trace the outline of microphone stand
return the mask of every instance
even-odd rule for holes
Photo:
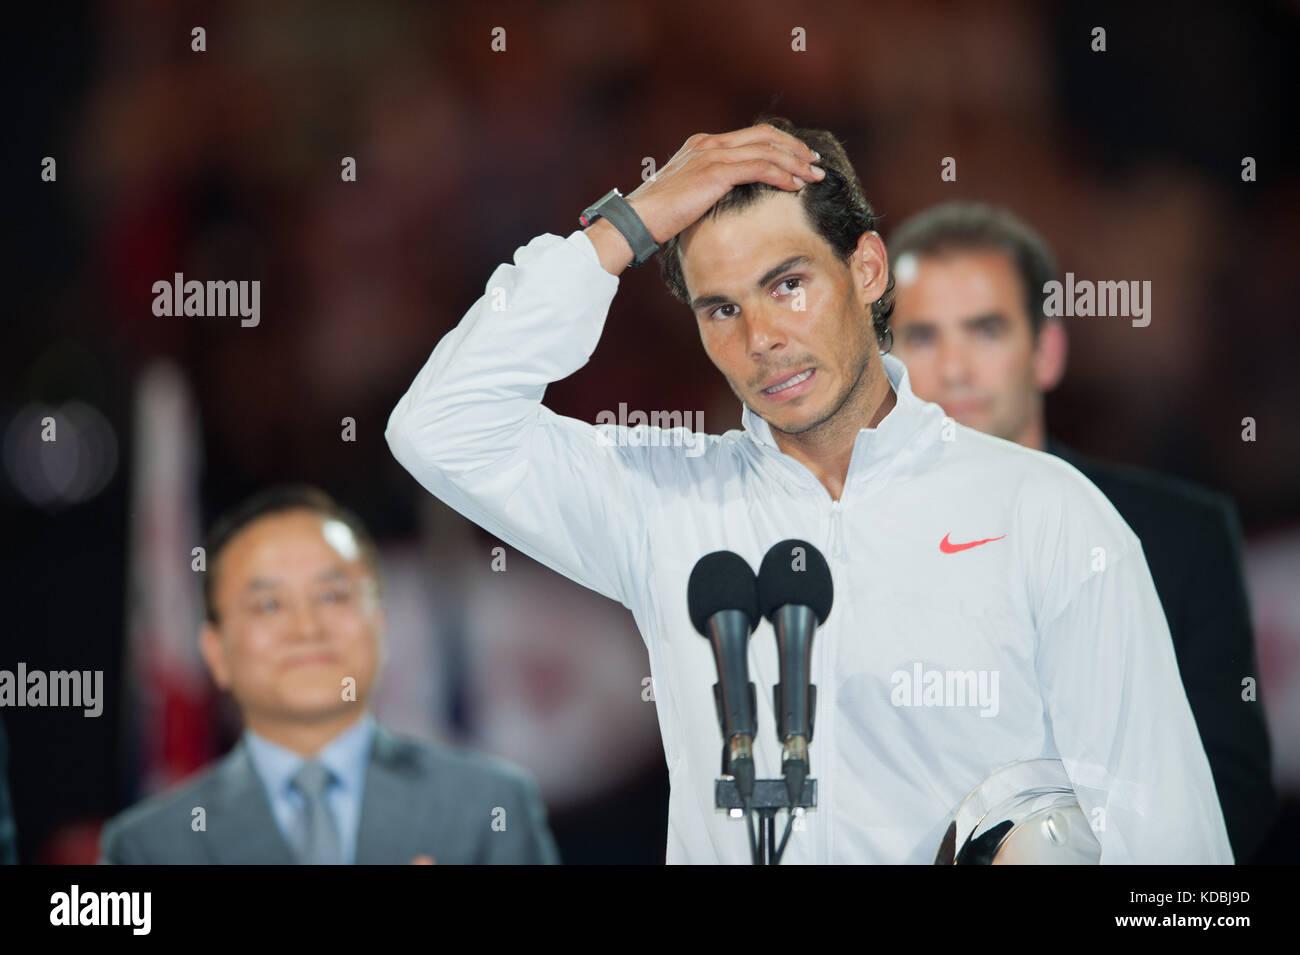
[[[753,797],[745,805],[734,777],[725,776],[715,781],[715,807],[726,810],[733,816],[742,812],[751,826],[751,855],[753,865],[775,865],[779,863],[789,837],[797,810],[803,811],[817,806],[817,779],[806,778],[798,800],[792,806],[785,779],[755,779]],[[784,808],[789,814],[784,835],[778,847],[775,836],[776,813]],[[752,830],[752,814],[755,810],[759,814],[759,826],[756,846]]]
[[[737,754],[734,738],[724,742],[722,758],[722,777],[715,781],[715,808],[728,810],[729,815],[741,814],[748,825],[752,865],[778,865],[788,842],[796,815],[816,807],[817,779],[805,776],[797,798],[792,800],[792,792],[798,783],[797,779],[753,779],[754,765],[751,751],[746,751],[744,760],[733,759]],[[807,745],[811,742],[816,702],[816,686],[809,685],[806,695],[799,701],[807,708],[808,735],[797,734],[786,737],[783,746],[783,768],[788,770],[785,761],[792,753],[807,773],[808,761]],[[782,687],[774,685],[774,708],[785,728]],[[776,814],[783,809],[787,811],[787,825],[778,846],[776,840]],[[722,686],[720,681],[713,688],[720,721],[725,727]],[[743,764],[744,783],[729,771],[733,768],[741,769]],[[759,816],[758,833],[754,833],[753,814],[756,810]],[[747,688],[753,701],[755,689],[752,681]],[[745,797],[752,779],[752,796]],[[751,702],[750,712],[756,712],[756,706]]]

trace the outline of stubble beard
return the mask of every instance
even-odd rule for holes
[[[870,362],[869,356],[864,361],[858,373],[853,382],[826,415],[808,424],[798,428],[790,429],[781,428],[770,420],[765,419],[772,430],[788,436],[805,435],[824,427],[833,427],[837,417],[854,396],[864,390],[863,384]]]
[[[781,428],[770,420],[763,418],[772,430],[788,436],[805,435],[823,428],[830,429],[839,424],[837,419],[854,398],[866,393],[868,383],[867,379],[872,357],[869,345],[864,351],[862,361],[856,376],[827,413],[809,424],[793,429]],[[866,426],[865,422],[852,430],[856,431]],[[865,408],[863,413],[870,413]]]

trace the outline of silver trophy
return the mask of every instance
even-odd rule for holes
[[[935,860],[936,865],[985,864],[1097,865],[1101,849],[1060,759],[1039,759],[1010,764],[998,770],[971,792],[952,814]]]

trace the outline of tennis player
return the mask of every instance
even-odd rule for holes
[[[891,304],[887,256],[869,203],[836,137],[772,118],[726,134],[694,134],[660,171],[625,198],[612,190],[582,214],[580,231],[536,236],[490,275],[483,295],[441,341],[391,415],[385,435],[395,456],[429,492],[515,548],[630,609],[647,644],[671,785],[667,853],[669,863],[747,863],[750,857],[746,826],[713,807],[720,738],[711,686],[717,677],[711,649],[689,623],[685,587],[695,561],[715,549],[734,550],[756,567],[772,544],[791,537],[808,539],[825,553],[835,582],[835,606],[812,646],[818,711],[809,755],[820,798],[784,852],[790,863],[927,863],[933,860],[950,812],[972,788],[1005,764],[1044,757],[1062,760],[1108,863],[1231,863],[1232,857],[1210,771],[1178,674],[1166,622],[1138,540],[1098,489],[1062,460],[961,426],[912,393],[904,365],[883,353]],[[622,271],[658,254],[671,293],[691,308],[705,351],[743,404],[743,429],[714,436],[591,424],[556,414],[543,404],[545,388],[586,365],[598,342]],[[751,640],[751,677],[758,686],[757,772],[774,777],[781,766],[769,688],[778,682],[776,644],[764,626]]]

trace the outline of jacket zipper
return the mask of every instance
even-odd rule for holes
[[[833,556],[840,558],[844,557],[843,529],[843,510],[841,500],[833,500],[831,505],[830,520],[830,548]]]
[[[831,809],[831,798],[835,788],[829,763],[823,763],[821,777],[819,803],[823,817],[821,829],[823,835],[817,861],[823,864],[829,864],[833,856],[831,832],[833,821]],[[830,524],[829,543],[832,562],[843,565],[845,552],[843,524],[844,512],[843,501],[844,489],[839,500],[832,499],[830,513]],[[821,754],[831,754],[833,744],[827,740],[832,733],[828,711],[833,702],[825,688],[819,696],[818,706],[822,711],[821,732],[814,731],[814,737],[819,738]],[[828,645],[824,637],[820,646],[823,680],[833,666],[832,647]]]

